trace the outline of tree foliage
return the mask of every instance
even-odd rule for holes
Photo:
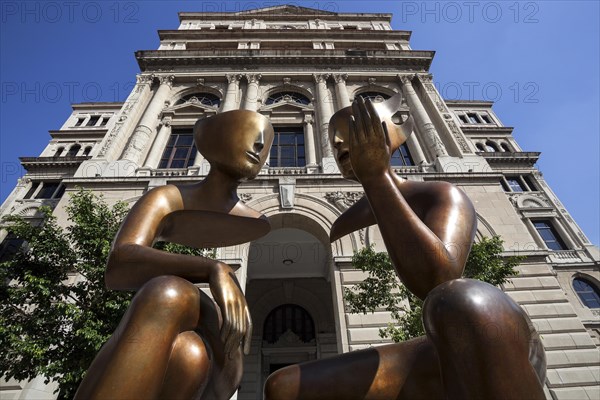
[[[70,226],[60,227],[50,208],[41,207],[42,223],[34,226],[20,216],[7,216],[3,223],[17,237],[25,240],[25,244],[11,259],[0,264],[0,376],[22,380],[28,380],[40,375],[58,382],[59,398],[72,398],[83,376],[100,348],[108,339],[117,326],[131,299],[131,293],[108,290],[104,285],[104,271],[111,244],[127,212],[127,204],[120,202],[111,207],[89,191],[80,190],[72,195],[66,210]],[[205,251],[169,243],[160,243],[156,246],[166,251],[207,255]]]
[[[382,309],[391,312],[393,322],[389,323],[387,327],[380,329],[380,337],[385,338],[390,338],[396,343],[420,336],[425,334],[422,322],[422,301],[411,293],[403,286],[398,278],[387,253],[375,252],[371,246],[356,252],[352,260],[354,267],[368,273],[368,277],[363,281],[346,290],[344,296],[350,312],[367,314]],[[496,286],[506,282],[508,278],[516,274],[515,268],[521,261],[523,257],[502,257],[502,240],[497,236],[490,238],[485,238],[473,245],[465,266],[464,277],[483,281]]]

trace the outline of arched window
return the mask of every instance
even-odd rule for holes
[[[486,151],[489,152],[498,152],[500,151],[496,143],[491,141],[488,141],[485,143],[486,147]]]
[[[390,98],[390,96],[386,94],[377,92],[363,92],[358,94],[358,96],[362,97],[364,100],[369,99],[373,102],[381,102],[385,100]]]
[[[596,309],[600,308],[600,293],[598,289],[591,282],[579,277],[573,278],[573,287],[575,291],[585,306],[591,309]]]
[[[177,103],[177,105],[181,104],[190,103],[202,104],[208,106],[215,107],[219,107],[221,101],[219,97],[213,94],[209,93],[194,93],[182,97]]]
[[[61,146],[62,147],[59,147],[56,151],[54,155],[54,157],[58,157],[62,156],[63,152],[64,152],[65,148]]]
[[[315,328],[314,323],[309,313],[303,308],[297,305],[291,304],[284,304],[273,309],[266,318],[263,328],[263,340],[271,344],[276,343],[281,336],[289,331],[297,336],[303,343],[308,343],[315,339]]]
[[[286,91],[284,92],[278,92],[271,95],[267,98],[265,104],[268,105],[274,104],[283,101],[289,101],[294,102],[300,104],[306,105],[310,104],[310,100],[305,96],[299,93],[290,91]]]
[[[81,147],[79,144],[74,144],[76,145],[71,146],[67,155],[67,156],[72,157],[78,156],[77,155]]]
[[[476,146],[478,150],[482,152],[486,151],[486,150],[483,144],[479,143],[476,143]]]
[[[502,150],[506,152],[510,152],[512,151],[507,143],[502,143],[501,146]]]
[[[83,156],[88,156],[90,153],[92,149],[92,147],[90,146],[88,146],[84,149]]]

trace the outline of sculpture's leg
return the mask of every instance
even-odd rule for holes
[[[173,348],[164,380],[162,389],[157,399],[175,399],[188,400],[198,398],[204,389],[209,377],[210,371],[210,360],[203,340],[194,331],[188,331],[178,335]]]
[[[307,399],[331,400],[346,399],[444,399],[435,349],[425,336],[402,343],[388,345],[352,352],[329,358],[286,367],[270,375],[265,384],[265,399],[270,400]]]
[[[89,369],[77,393],[75,398],[88,399],[110,398],[121,399],[142,398],[149,399],[158,397],[162,387],[174,344],[184,345],[188,334],[178,340],[180,333],[195,330],[200,316],[200,291],[188,281],[174,276],[163,276],[153,279],[144,285],[136,295],[117,329],[101,350]],[[196,359],[196,365],[205,365],[205,361],[200,361],[206,354]],[[196,371],[197,376],[202,376],[202,372]]]
[[[544,356],[539,351],[539,342],[535,341],[530,332],[527,316],[513,300],[498,288],[482,282],[468,279],[458,279],[441,284],[430,292],[423,307],[424,324],[427,334],[437,349],[444,386],[450,400],[476,399],[545,399],[539,376],[543,379],[543,371],[536,372],[530,361],[530,352],[533,347],[537,348],[537,358]]]

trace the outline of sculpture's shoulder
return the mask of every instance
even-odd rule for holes
[[[472,203],[466,193],[461,189],[455,185],[448,182],[442,181],[416,182],[405,181],[406,188],[413,195],[420,197],[425,196],[433,201],[434,205],[446,206],[450,204],[463,209],[466,211],[473,209]]]
[[[184,195],[177,186],[169,184],[169,185],[160,186],[152,189],[144,194],[136,203],[135,208],[142,208],[144,213],[146,216],[155,215],[162,215],[163,217],[173,212],[181,210],[184,208]]]

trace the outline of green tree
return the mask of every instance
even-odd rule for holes
[[[396,343],[420,336],[425,334],[422,322],[422,301],[407,290],[400,282],[398,278],[387,253],[375,252],[371,246],[356,252],[352,260],[354,267],[368,273],[368,278],[344,292],[344,296],[351,313],[371,313],[378,309],[384,309],[390,312],[393,320],[386,328],[381,328],[379,333],[382,338],[390,338]],[[481,280],[496,286],[506,282],[508,278],[516,274],[515,267],[522,261],[522,257],[502,257],[502,240],[497,236],[490,238],[485,238],[473,245],[465,266],[464,277]]]
[[[89,365],[102,345],[108,340],[129,305],[132,293],[107,290],[104,285],[104,271],[111,244],[128,210],[125,203],[120,202],[111,207],[89,191],[80,190],[73,194],[66,209],[69,227],[60,227],[50,208],[44,207],[39,209],[43,216],[41,224],[34,226],[19,216],[7,216],[3,223],[15,236],[24,240],[25,244],[11,259],[0,264],[0,376],[22,380],[28,380],[40,375],[57,382],[60,398],[72,398]],[[206,251],[168,243],[159,243],[155,246],[166,251],[207,255]]]

